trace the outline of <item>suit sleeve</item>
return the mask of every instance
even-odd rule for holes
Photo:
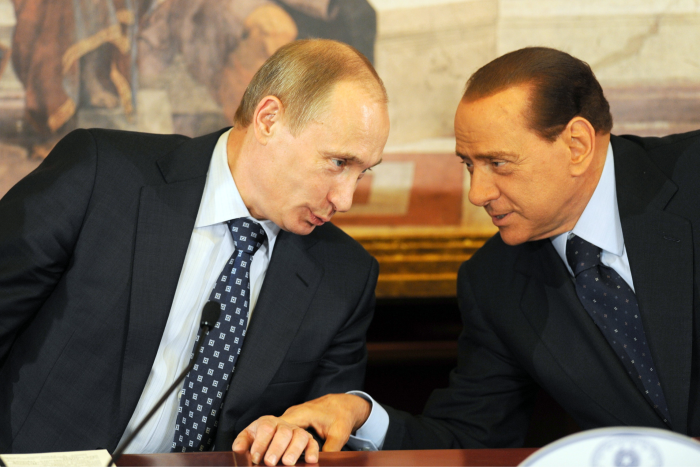
[[[85,130],[79,130],[71,133],[61,140],[39,167],[15,185],[0,201],[0,363],[4,360],[17,334],[34,316],[51,294],[66,269],[70,267],[71,256],[87,209],[94,182],[96,170],[96,146],[90,133]]]
[[[387,450],[402,449],[498,448],[522,446],[534,403],[537,387],[530,377],[517,363],[479,306],[473,294],[468,276],[468,263],[464,263],[460,269],[458,280],[458,299],[464,327],[459,339],[459,355],[458,366],[450,373],[449,388],[434,390],[428,401],[422,415],[416,416],[384,406],[391,417],[383,448]]]
[[[375,305],[375,291],[379,268],[376,258],[371,257],[371,263],[362,294],[353,312],[349,317],[344,326],[338,331],[320,363],[315,377],[306,399],[311,400],[329,393],[341,393],[353,389],[362,389],[363,385],[367,360],[366,339],[366,333],[373,317]]]

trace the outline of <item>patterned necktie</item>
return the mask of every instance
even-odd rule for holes
[[[646,339],[637,301],[634,292],[615,270],[602,264],[600,248],[572,234],[567,243],[566,254],[568,262],[576,277],[576,291],[582,304],[622,362],[631,378],[649,402],[665,422],[670,425],[669,412]]]
[[[229,379],[234,370],[236,361],[244,340],[249,312],[249,272],[254,254],[265,240],[265,233],[261,225],[244,218],[228,221],[229,229],[232,235],[236,249],[222,271],[209,299],[221,304],[221,314],[216,324],[202,343],[196,356],[197,362],[186,378],[181,392],[173,442],[172,451],[185,452],[211,450],[218,423],[218,414],[223,406],[223,399],[229,387]],[[191,358],[195,358],[194,349]]]

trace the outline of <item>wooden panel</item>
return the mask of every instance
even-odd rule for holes
[[[324,452],[320,453],[318,464],[306,464],[302,462],[297,463],[298,466],[314,465],[327,466],[489,466],[515,466],[536,450],[528,448],[510,449],[436,450],[402,451],[355,452],[348,451],[329,453]],[[214,452],[210,453],[184,453],[137,455],[125,455],[118,461],[117,466],[153,466],[158,465],[181,466],[207,466],[211,465],[230,466],[254,466],[249,455],[240,455],[229,452]]]
[[[456,360],[458,355],[458,344],[456,340],[454,341],[382,342],[367,343],[368,357],[370,364],[392,363],[403,363],[408,362],[412,363],[432,361]]]

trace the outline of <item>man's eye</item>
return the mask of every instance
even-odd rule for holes
[[[342,167],[346,165],[346,161],[341,159],[332,159],[332,163],[337,167]]]
[[[494,167],[498,168],[502,167],[507,163],[504,161],[493,161],[492,163]]]

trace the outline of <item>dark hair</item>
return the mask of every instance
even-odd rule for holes
[[[511,87],[525,84],[531,86],[530,105],[527,117],[530,128],[543,138],[553,142],[575,116],[580,116],[589,121],[597,133],[609,133],[612,127],[612,117],[601,87],[588,64],[562,51],[543,47],[527,47],[504,55],[490,62],[475,72],[468,80],[463,99],[472,100],[490,96]]]

